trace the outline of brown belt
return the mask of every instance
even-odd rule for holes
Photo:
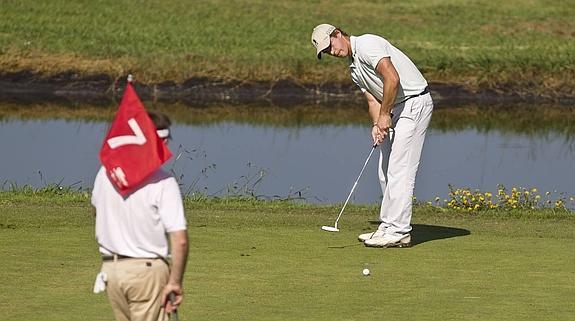
[[[121,255],[103,255],[102,258],[103,261],[112,261],[116,258],[118,260],[131,259],[135,259],[135,258],[127,256]]]
[[[129,259],[140,260],[155,260],[159,259],[161,260],[169,266],[169,265],[168,261],[164,258],[160,257],[150,258],[137,258],[128,256],[120,255],[102,255],[101,257],[104,262],[114,261],[114,259],[118,260],[125,260]]]

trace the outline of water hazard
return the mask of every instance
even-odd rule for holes
[[[178,177],[186,194],[201,193],[214,196],[241,195],[247,194],[269,199],[301,198],[311,203],[340,203],[345,200],[370,150],[369,127],[364,122],[354,121],[337,123],[306,121],[291,125],[280,124],[276,122],[217,119],[188,121],[176,116],[170,148],[175,155],[167,165]],[[498,186],[536,188],[543,193],[547,191],[575,195],[575,139],[564,127],[543,129],[537,126],[509,130],[513,126],[481,125],[461,125],[460,121],[450,126],[438,126],[446,117],[439,112],[435,114],[425,145],[416,184],[416,197],[421,200],[432,200],[436,197],[446,198],[449,185],[495,192]],[[39,119],[16,116],[4,118],[0,123],[0,148],[2,152],[0,170],[0,182],[4,189],[26,185],[41,187],[51,183],[67,186],[90,188],[99,166],[98,153],[107,130],[108,120],[65,120],[58,116],[50,119]],[[375,152],[351,200],[356,203],[363,204],[379,203],[380,195],[376,168],[378,156]]]

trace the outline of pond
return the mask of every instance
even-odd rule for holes
[[[231,117],[196,118],[192,121],[174,111],[173,139],[169,147],[175,155],[166,166],[177,175],[185,194],[201,193],[212,196],[241,195],[253,195],[268,199],[300,198],[310,203],[330,204],[341,203],[345,200],[371,148],[369,137],[370,128],[365,121],[334,122],[322,121],[253,121]],[[415,194],[419,200],[445,199],[450,186],[495,192],[498,186],[534,188],[568,196],[575,195],[575,140],[565,126],[544,128],[539,124],[513,129],[511,125],[463,123],[458,115],[456,123],[445,122],[450,116],[438,109],[429,129],[417,178]],[[98,154],[110,120],[63,116],[57,113],[35,117],[5,112],[0,123],[0,147],[2,151],[0,177],[3,189],[26,185],[41,187],[52,183],[80,188],[90,188],[99,166]],[[380,194],[376,171],[377,157],[375,152],[355,191],[352,202],[360,204],[379,203]],[[516,125],[519,121],[518,116],[502,115],[499,119],[507,117]],[[326,108],[315,113],[334,113]],[[462,109],[459,115],[467,113],[468,109]]]

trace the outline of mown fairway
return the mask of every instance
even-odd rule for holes
[[[320,232],[320,225],[332,224],[339,207],[292,206],[278,202],[268,204],[231,201],[192,203],[187,206],[191,244],[190,261],[185,280],[187,297],[180,313],[181,320],[525,320],[572,320],[575,310],[572,303],[575,292],[575,218],[573,214],[544,212],[516,213],[512,217],[502,218],[505,214],[479,214],[473,217],[418,207],[414,219],[415,246],[409,249],[369,249],[357,242],[355,235],[375,227],[369,220],[375,217],[375,207],[350,207],[340,223],[341,233]],[[100,263],[94,238],[92,213],[87,198],[80,196],[27,196],[0,192],[0,285],[0,308],[3,320],[112,320],[112,314],[105,295],[92,295],[91,288]],[[366,278],[360,273],[365,263],[369,264],[372,275]]]
[[[35,70],[50,74],[66,71],[77,71],[85,73],[106,73],[115,77],[131,72],[141,81],[182,80],[198,76],[271,81],[282,78],[319,82],[330,80],[349,81],[344,62],[330,58],[318,63],[310,42],[310,34],[313,27],[321,22],[330,22],[353,34],[374,33],[383,35],[409,55],[430,80],[455,82],[471,86],[497,87],[508,91],[526,86],[550,96],[556,91],[572,94],[575,58],[575,4],[574,0],[552,1],[543,0],[479,1],[427,0],[401,1],[268,1],[252,0],[230,1],[216,0],[191,2],[180,0],[154,1],[83,1],[55,0],[42,2],[26,0],[3,0],[0,12],[0,67],[2,71]]]

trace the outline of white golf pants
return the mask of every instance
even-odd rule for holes
[[[433,102],[429,93],[424,95],[412,98],[393,108],[393,116],[392,121],[394,129],[380,145],[380,152],[378,174],[383,195],[380,212],[381,223],[378,229],[390,233],[406,233],[411,231],[412,202],[416,176],[427,129],[430,121],[433,109]]]

